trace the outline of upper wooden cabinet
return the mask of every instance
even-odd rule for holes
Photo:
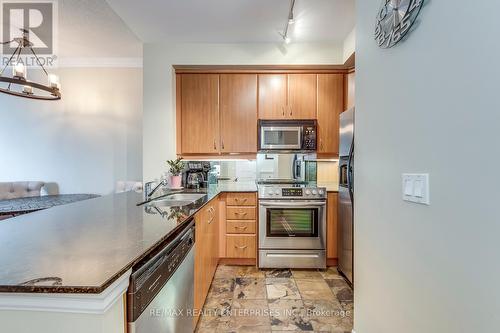
[[[324,154],[338,155],[339,145],[339,114],[343,111],[344,103],[344,96],[343,92],[344,78],[344,74],[318,74],[317,87],[317,111],[318,133],[318,144],[317,153]]]
[[[259,119],[315,119],[316,115],[316,104],[317,82],[316,74],[259,74]]]
[[[315,119],[316,115],[317,99],[317,74],[288,74],[288,118],[293,119]]]
[[[354,73],[348,73],[347,69],[323,68],[312,68],[269,69],[255,70],[244,66],[240,68],[235,67],[216,69],[201,66],[196,69],[176,68],[176,124],[177,154],[186,157],[198,155],[225,157],[234,154],[254,158],[258,148],[258,119],[274,120],[295,120],[318,119],[318,154],[326,155],[338,155],[339,114],[354,103]]]
[[[287,105],[287,74],[258,74],[259,86],[259,119],[280,119],[287,118],[288,114],[285,109]]]
[[[257,74],[220,74],[220,129],[221,153],[255,153],[257,150]]]
[[[185,154],[214,153],[218,153],[220,148],[219,143],[219,135],[218,102],[219,86],[218,88],[219,75],[213,74],[184,74],[176,77],[180,82],[180,94],[176,94],[181,99],[180,103],[181,107],[181,151]]]

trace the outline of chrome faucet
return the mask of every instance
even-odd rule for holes
[[[168,184],[166,180],[161,180],[150,192],[149,189],[150,187],[153,182],[146,183],[145,186],[144,195],[145,193],[145,201],[146,201],[150,200],[154,193],[161,187],[166,187]]]

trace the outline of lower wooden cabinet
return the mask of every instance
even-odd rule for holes
[[[338,230],[337,215],[338,193],[334,192],[328,192],[327,197],[327,259],[332,260],[338,260],[337,243],[337,228]]]
[[[255,235],[231,235],[227,234],[226,237],[226,244],[227,248],[226,251],[227,257],[232,258],[256,258],[256,239]]]
[[[256,193],[248,192],[243,193],[239,192],[225,194],[222,200],[226,203],[224,212],[225,216],[221,221],[223,224],[220,229],[221,241],[225,244],[220,246],[221,257],[232,260],[243,259],[256,259],[257,243],[257,198]],[[244,262],[248,265],[248,260]]]
[[[218,216],[218,199],[214,198],[201,210],[195,216],[195,264],[194,271],[194,301],[195,317],[194,316],[195,325],[198,320],[199,311],[202,309],[218,264],[218,241],[219,237]]]

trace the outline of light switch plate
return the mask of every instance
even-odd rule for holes
[[[429,174],[402,174],[402,188],[403,200],[416,203],[428,205],[430,204],[429,185]]]

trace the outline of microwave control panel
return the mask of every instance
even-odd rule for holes
[[[304,126],[303,131],[303,148],[306,149],[310,150],[314,150],[317,148],[316,141],[317,140],[316,127],[314,126]]]

